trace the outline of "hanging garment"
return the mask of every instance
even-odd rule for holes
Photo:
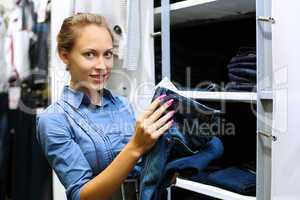
[[[16,110],[13,119],[9,119],[12,125],[11,128],[15,129],[13,137],[13,152],[12,157],[13,161],[12,174],[12,199],[17,200],[52,200],[52,171],[47,161],[41,152],[40,148],[35,138],[36,128],[35,121],[36,123],[36,115],[27,113],[21,110]]]
[[[164,103],[170,99],[174,99],[173,103],[169,108],[169,110],[176,110],[173,119],[174,119],[174,123],[170,129],[159,139],[151,151],[146,154],[143,158],[143,168],[140,179],[140,199],[147,200],[158,200],[162,197],[164,189],[170,185],[170,178],[173,173],[177,171],[182,172],[191,170],[190,172],[195,173],[205,167],[213,160],[219,158],[223,152],[223,146],[221,141],[216,137],[212,135],[218,134],[213,127],[217,129],[220,111],[207,107],[197,102],[179,95],[172,91],[165,88],[158,87],[156,90],[152,101],[162,94],[168,95],[164,99]],[[179,163],[183,163],[179,159],[184,159],[186,156],[185,165],[181,167]]]
[[[6,189],[8,186],[7,177],[8,179],[9,156],[10,144],[10,136],[8,130],[8,118],[7,114],[8,108],[8,94],[6,93],[0,93],[0,200],[5,200]]]
[[[48,52],[49,46],[48,42],[49,30],[49,26],[48,22],[43,22],[45,23],[37,23],[33,25],[33,30],[34,36],[30,41],[29,55],[30,57],[30,65],[32,70],[32,74],[33,84],[45,84],[47,83],[48,71],[48,65],[49,57]]]
[[[126,55],[125,53],[123,68],[127,69],[128,70],[136,70],[138,66],[140,57],[141,39],[141,24],[140,20],[142,16],[141,17],[140,4],[140,0],[132,0],[128,1],[128,6],[127,27],[127,38]]]
[[[29,51],[29,30],[22,30],[22,9],[20,6],[16,6],[9,16],[9,20],[7,32],[7,36],[5,42],[5,58],[10,78],[13,81],[18,78],[22,79],[26,77],[30,74],[29,57],[28,53]]]
[[[4,51],[5,45],[4,45],[6,34],[6,26],[4,22],[4,20],[0,15],[0,59],[0,78],[1,76],[0,83],[0,92],[7,92],[8,88],[8,71],[6,63],[4,57],[5,59],[5,49]]]
[[[141,16],[140,1],[138,0],[125,0],[114,2],[107,0],[88,0],[82,1],[78,0],[74,0],[74,13],[83,12],[89,12],[99,14],[104,16],[107,20],[110,27],[113,31],[115,42],[114,46],[118,47],[117,48],[117,54],[119,59],[123,61],[122,67],[129,70],[136,70],[138,66],[140,57],[141,39],[141,27],[140,20]]]

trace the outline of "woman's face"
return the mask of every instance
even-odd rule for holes
[[[112,39],[108,31],[105,27],[101,27],[94,25],[89,25],[80,29],[79,34],[76,39],[73,49],[69,52],[63,52],[59,55],[67,66],[68,64],[71,77],[71,85],[78,89],[98,90],[102,90],[109,77],[113,64],[113,44]]]

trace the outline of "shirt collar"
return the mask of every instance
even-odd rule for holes
[[[64,86],[62,95],[62,99],[77,109],[83,103],[89,104],[90,102],[90,100],[88,96],[84,94],[85,93],[81,91],[77,91],[72,89],[68,86]],[[106,106],[109,102],[115,103],[116,101],[116,96],[109,90],[105,88],[103,88],[103,97],[102,106]]]

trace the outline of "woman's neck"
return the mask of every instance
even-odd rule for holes
[[[100,90],[96,90],[84,87],[77,87],[75,83],[70,82],[70,88],[76,91],[81,91],[90,98],[91,104],[96,105],[102,105],[102,101],[103,89],[99,91]]]

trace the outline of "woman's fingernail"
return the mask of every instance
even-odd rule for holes
[[[157,98],[160,100],[161,100],[167,95],[165,94],[161,95]]]
[[[170,111],[170,116],[172,117],[175,113],[174,109],[173,111]]]
[[[173,103],[174,99],[171,99],[167,101],[166,104],[169,106]]]
[[[172,125],[174,121],[173,119],[168,122]]]

